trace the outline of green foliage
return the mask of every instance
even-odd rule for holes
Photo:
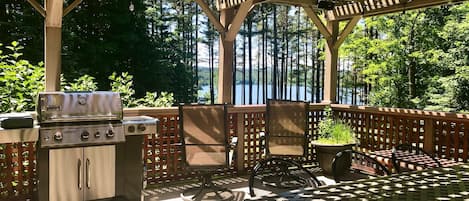
[[[114,72],[109,76],[109,80],[111,80],[111,90],[120,93],[122,101],[124,106],[133,107],[137,105],[136,101],[134,97],[135,91],[133,88],[133,76],[125,72],[118,76],[116,72]]]
[[[12,42],[10,46],[6,46],[6,51],[0,50],[0,112],[16,112],[28,110],[33,110],[35,106],[34,103],[38,92],[44,90],[44,69],[41,63],[34,65],[25,60],[19,58],[22,56],[21,50],[24,48],[16,42]],[[2,46],[0,43],[0,49]]]
[[[135,91],[133,88],[133,76],[126,72],[125,72],[120,75],[114,72],[109,78],[111,81],[111,89],[116,92],[120,92],[122,101],[125,107],[169,107],[173,105],[175,101],[173,93],[162,92],[159,97],[156,92],[147,92],[144,97],[139,99],[135,98]]]
[[[97,83],[93,80],[95,80],[95,78],[88,75],[84,75],[80,77],[76,79],[75,79],[73,83],[69,83],[65,82],[65,86],[63,86],[63,89],[66,91],[93,91],[97,90]]]
[[[110,82],[108,76],[113,72],[121,73],[126,72],[134,76],[133,88],[136,98],[144,97],[147,91],[167,91],[173,93],[179,102],[192,99],[196,95],[190,89],[194,88],[191,72],[191,55],[185,54],[190,48],[183,49],[181,44],[187,44],[187,29],[184,36],[173,31],[173,22],[183,25],[190,25],[189,16],[185,16],[186,21],[182,23],[177,22],[180,10],[168,11],[168,1],[131,1],[134,6],[134,11],[129,10],[130,1],[113,0],[105,1],[84,1],[69,13],[63,21],[62,36],[62,71],[65,80],[75,81],[85,74],[95,78],[96,86],[102,90],[109,90]],[[15,40],[20,44],[25,47],[23,59],[36,63],[44,59],[44,19],[27,1],[3,0],[0,7],[0,42],[6,43]],[[186,9],[188,5],[196,3],[185,1]],[[80,86],[66,86],[73,88],[81,88]],[[93,88],[92,86],[86,86],[82,88]]]
[[[469,107],[469,90],[467,86],[469,79],[469,3],[463,3],[459,5],[425,9],[368,18],[364,22],[357,25],[354,33],[350,35],[343,46],[342,50],[349,58],[353,58],[353,68],[363,76],[365,84],[371,85],[371,91],[368,98],[369,104],[379,106],[410,108],[449,111],[467,111]]]
[[[318,131],[319,137],[316,142],[323,144],[346,144],[355,143],[354,133],[352,128],[347,124],[341,120],[337,119],[333,119],[332,113],[332,109],[328,106],[324,108],[325,117],[326,118],[319,122],[318,127]]]
[[[174,97],[172,93],[162,92],[160,96],[158,98],[157,93],[153,93],[147,92],[145,96],[145,97],[142,98],[137,100],[138,105],[142,107],[171,107],[174,103],[175,102]]]
[[[16,42],[12,42],[10,46],[6,46],[5,51],[0,49],[0,112],[17,112],[34,110],[36,97],[39,92],[44,91],[44,69],[43,64],[33,65],[26,60],[21,59],[23,47]],[[121,92],[123,103],[125,107],[140,107],[144,106],[149,107],[170,107],[175,101],[174,97],[172,93],[162,92],[159,97],[156,93],[147,92],[146,96],[139,99],[135,98],[135,91],[133,88],[133,76],[128,73],[123,73],[119,75],[113,73],[109,78],[111,82],[111,87],[113,91]],[[94,91],[99,89],[94,77],[87,75],[83,75],[71,82],[67,82],[62,76],[62,89],[68,91]]]

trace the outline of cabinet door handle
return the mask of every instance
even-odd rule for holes
[[[82,178],[83,180],[82,175],[81,165],[82,165],[81,159],[78,159],[78,165],[77,163],[78,169],[78,189],[81,190],[82,188]]]
[[[89,168],[91,164],[90,165],[90,161],[87,157],[86,162],[86,183],[87,181],[86,185],[88,189],[91,187],[90,182],[91,184],[90,179],[90,170]]]

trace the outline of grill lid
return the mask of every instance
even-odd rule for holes
[[[120,94],[115,92],[101,91],[97,91],[93,92],[40,92],[37,101],[37,105],[38,123],[70,122],[95,121],[122,120],[123,114]]]

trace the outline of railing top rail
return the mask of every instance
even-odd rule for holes
[[[339,104],[331,104],[332,109],[342,111],[363,112],[379,114],[412,117],[424,118],[431,119],[442,119],[462,121],[469,121],[469,114],[443,112],[420,110],[411,109],[395,108],[382,107],[362,106]],[[124,108],[124,115],[128,116],[147,115],[159,115],[163,114],[178,115],[178,107],[169,107],[165,108],[155,107],[143,107],[141,108]],[[266,108],[265,104],[261,104],[257,105],[231,105],[227,108],[229,113],[257,112],[265,112]],[[314,103],[309,106],[309,110],[322,110],[325,106],[330,105],[325,103]]]
[[[124,115],[127,116],[150,115],[159,115],[164,114],[177,115],[178,113],[178,107],[141,107],[137,108],[124,108]],[[260,104],[256,105],[232,105],[228,106],[228,112],[230,113],[255,112],[265,112],[266,110],[266,105],[264,104]],[[310,104],[309,109],[312,110],[322,110],[327,104],[320,103],[318,104]]]
[[[424,118],[433,119],[444,119],[462,121],[469,121],[469,114],[442,112],[422,110],[409,109],[397,108],[379,107],[365,106],[347,105],[343,104],[331,104],[332,110],[338,110],[358,112],[364,112],[380,114],[401,116],[412,117]]]

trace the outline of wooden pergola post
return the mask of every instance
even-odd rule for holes
[[[311,20],[316,26],[319,31],[324,37],[326,41],[325,56],[324,88],[324,96],[323,103],[331,104],[336,102],[337,78],[337,68],[339,55],[339,51],[340,45],[344,42],[346,38],[351,32],[361,18],[361,16],[355,16],[350,20],[348,22],[344,29],[339,33],[339,21],[335,20],[331,20],[326,18],[327,26],[325,25],[316,13],[311,6],[304,6],[303,8],[308,16]]]
[[[35,0],[28,0],[29,3],[45,18],[44,39],[45,50],[44,48],[45,74],[45,91],[60,91],[61,60],[62,36],[62,18],[77,6],[83,0],[76,0],[69,4],[67,8],[63,9],[63,0],[44,0],[45,9]]]
[[[254,0],[247,0],[239,3],[239,7],[236,9],[233,7],[220,10],[218,19],[212,10],[204,0],[195,0],[201,8],[220,35],[219,56],[218,92],[217,103],[226,103],[231,104],[233,99],[232,94],[232,88],[234,68],[233,66],[234,48],[234,41],[241,27],[241,26],[249,12],[254,7]],[[224,7],[218,4],[219,8]]]
[[[45,22],[45,33],[44,38],[45,46],[45,91],[60,91],[61,60],[62,36],[62,27],[63,5],[63,0],[45,0],[45,7],[46,11]]]
[[[232,89],[233,77],[232,75],[233,71],[234,49],[234,40],[227,40],[225,33],[220,33],[219,41],[219,61],[218,70],[219,74],[218,79],[218,92],[217,103],[232,103]],[[220,12],[220,21],[223,26],[226,27],[233,21],[234,9],[226,9],[221,11]]]
[[[337,71],[337,67],[339,55],[339,49],[334,47],[337,41],[339,30],[339,21],[327,21],[327,29],[331,36],[327,41],[325,49],[324,85],[324,97],[322,102],[325,103],[331,104],[336,102],[337,75],[338,75]]]

